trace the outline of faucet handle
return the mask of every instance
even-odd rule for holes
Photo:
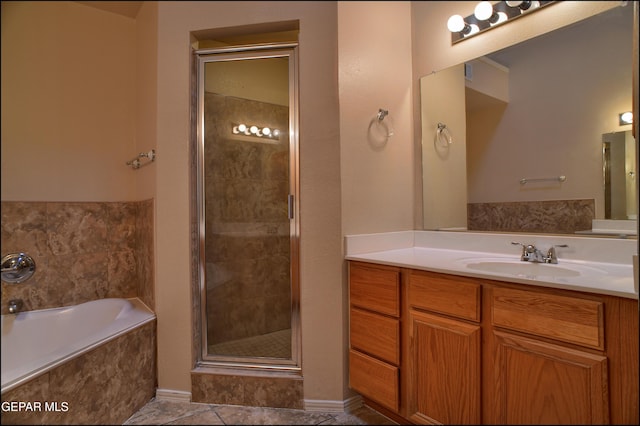
[[[552,245],[549,249],[547,253],[546,262],[547,263],[557,264],[558,262],[555,247],[563,248],[570,247],[566,244],[561,244],[557,245]]]
[[[518,245],[522,246],[522,250],[521,259],[522,261],[526,261],[529,260],[530,255],[535,253],[537,249],[534,245],[529,244],[525,244],[518,242],[511,242],[512,245]]]

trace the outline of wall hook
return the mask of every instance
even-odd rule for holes
[[[380,121],[384,120],[385,117],[389,114],[388,110],[380,109],[377,115],[378,120]]]

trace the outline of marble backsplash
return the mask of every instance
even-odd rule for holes
[[[1,314],[8,314],[8,300],[13,299],[23,299],[23,310],[34,310],[73,305],[96,299],[115,297],[122,298],[137,297],[154,310],[153,242],[154,200],[136,202],[20,202],[2,201],[1,206],[2,221],[1,228],[2,256],[16,252],[25,252],[33,258],[36,264],[36,273],[28,280],[19,284],[2,283],[2,297]]]
[[[556,233],[563,234],[572,234],[578,231],[590,230],[592,226],[592,221],[595,217],[595,200],[590,199],[574,200],[528,201],[518,202],[469,203],[467,208],[468,212],[467,227],[469,231],[518,232]]]

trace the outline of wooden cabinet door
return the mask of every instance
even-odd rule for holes
[[[415,423],[438,424],[480,424],[481,420],[480,404],[481,346],[481,330],[479,325],[471,324],[410,309],[409,316],[410,337],[409,348],[410,352],[408,410],[409,419]]]
[[[495,405],[497,418],[490,423],[513,425],[518,424],[609,424],[607,373],[607,360],[605,356],[568,348],[549,343],[512,334],[494,331],[495,344],[494,381],[492,395],[487,395],[487,401]]]

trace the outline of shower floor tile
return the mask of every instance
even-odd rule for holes
[[[361,407],[349,413],[330,413],[288,409],[195,403],[158,400],[154,398],[126,421],[123,425],[283,425],[287,424],[292,425],[396,425],[396,423],[366,406]]]
[[[291,358],[291,329],[283,329],[275,332],[217,344],[209,345],[209,354],[236,356],[258,357]]]

